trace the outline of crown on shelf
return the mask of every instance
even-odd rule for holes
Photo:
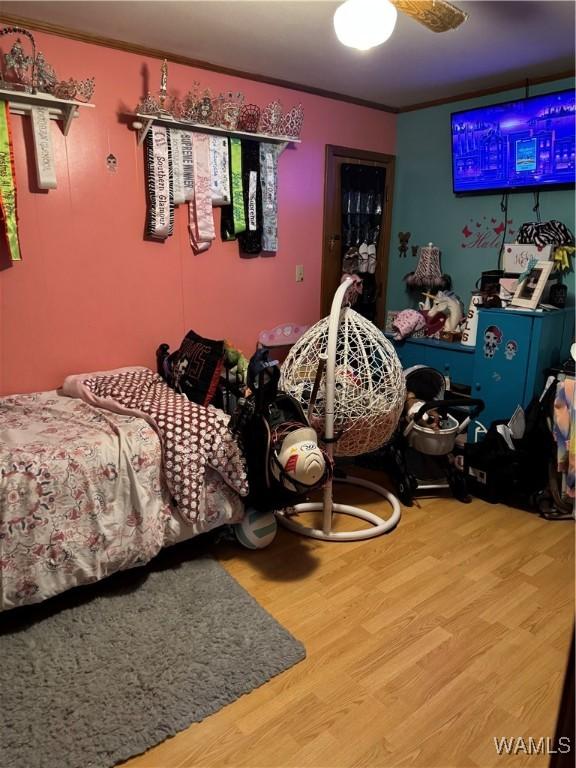
[[[224,92],[219,94],[215,101],[212,119],[213,126],[233,131],[237,128],[238,121],[240,112],[244,102],[244,94],[240,92],[235,93],[229,92]]]
[[[277,100],[275,100],[267,105],[265,109],[261,113],[259,125],[259,132],[262,133],[274,136],[280,135],[281,133],[283,110],[281,103]]]
[[[280,132],[282,136],[288,137],[294,139],[299,139],[303,123],[303,118],[304,116],[302,104],[299,104],[288,111],[283,117]]]
[[[259,130],[258,129],[261,113],[260,107],[253,104],[244,104],[240,110],[237,126],[238,130],[255,133]]]
[[[60,98],[83,101],[89,101],[93,94],[95,86],[95,79],[76,80],[72,78],[66,81],[59,81],[53,68],[47,61],[42,52],[36,52],[36,45],[33,35],[23,28],[11,26],[0,28],[0,36],[13,35],[17,36],[9,51],[3,55],[3,64],[0,74],[0,87],[11,90],[32,93],[48,93]],[[24,48],[21,37],[27,38],[31,50],[28,54]]]
[[[136,111],[140,114],[152,117],[163,117],[197,125],[204,125],[232,132],[236,130],[251,133],[259,133],[276,137],[299,140],[303,122],[303,108],[300,103],[284,114],[282,105],[278,100],[274,100],[263,109],[254,104],[246,104],[243,92],[222,92],[215,98],[209,88],[202,90],[199,82],[195,80],[183,99],[167,95],[167,82],[168,72],[167,61],[164,60],[161,70],[160,88],[157,94],[150,92],[140,102]]]

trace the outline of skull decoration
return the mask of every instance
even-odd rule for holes
[[[502,331],[496,326],[489,326],[486,330],[484,336],[484,355],[486,358],[490,358],[494,357],[502,338]]]

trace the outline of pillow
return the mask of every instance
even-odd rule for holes
[[[203,338],[190,329],[184,338],[179,348],[170,355],[168,344],[161,344],[156,353],[157,357],[158,372],[171,388],[184,394],[188,399],[203,406],[209,405],[214,397],[219,380],[224,358],[224,340],[219,341]]]

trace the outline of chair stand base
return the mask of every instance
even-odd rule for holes
[[[324,530],[305,526],[295,521],[283,510],[276,513],[278,522],[284,527],[294,532],[313,538],[326,541],[352,541],[363,540],[376,537],[389,531],[396,527],[401,517],[401,509],[398,499],[383,487],[363,479],[346,476],[342,478],[334,478],[334,482],[340,482],[365,487],[380,495],[388,501],[392,508],[392,516],[386,520],[368,511],[355,507],[331,502],[331,511],[359,518],[371,524],[370,528],[353,531],[340,531]],[[308,502],[295,505],[289,509],[299,512],[324,511],[324,504],[320,502]]]

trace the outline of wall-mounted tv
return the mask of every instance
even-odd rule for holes
[[[575,90],[565,90],[556,92],[453,113],[451,120],[453,190],[457,194],[497,193],[575,187]]]

